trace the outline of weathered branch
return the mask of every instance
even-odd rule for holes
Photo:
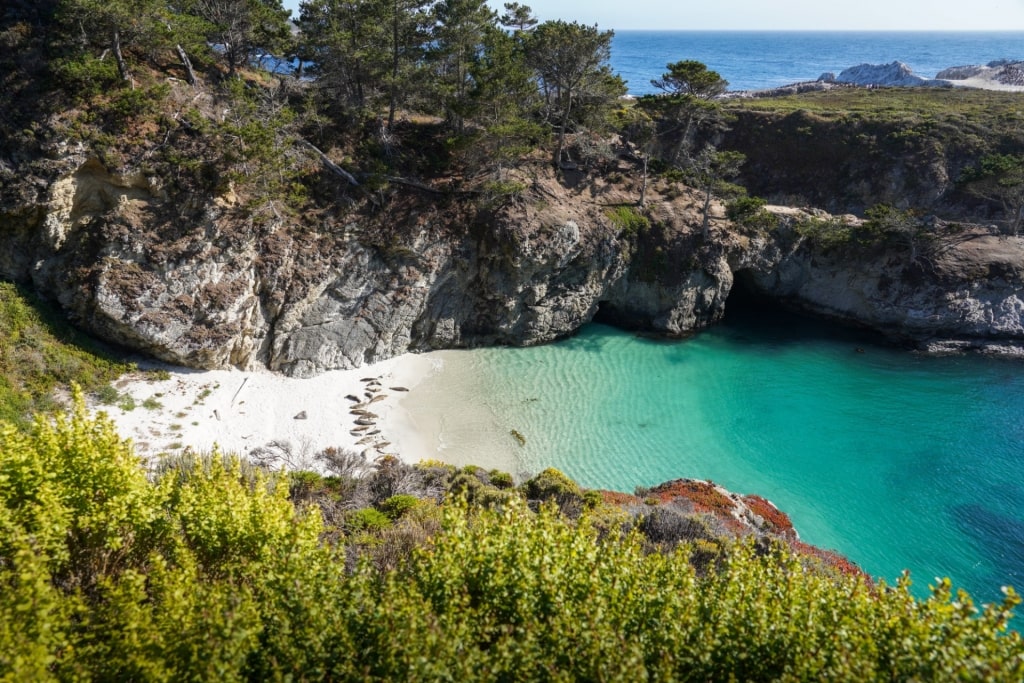
[[[122,53],[119,30],[115,29],[112,35],[112,48],[116,61],[120,77],[124,81],[130,81],[130,74],[125,60]]]
[[[389,176],[384,177],[388,182],[403,185],[437,195],[441,195],[445,194],[445,191],[434,188],[425,184],[399,177]]]
[[[315,153],[319,158],[324,167],[345,180],[350,184],[356,187],[360,187],[360,184],[353,175],[328,158],[327,155],[314,145],[303,139],[299,139],[298,142],[303,144]]]
[[[187,54],[181,45],[177,44],[175,47],[180,60],[186,72],[186,79],[190,86],[196,87],[197,79],[190,60]]]

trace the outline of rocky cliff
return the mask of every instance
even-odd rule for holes
[[[781,247],[778,255],[745,268],[740,264],[735,275],[744,285],[772,299],[808,313],[876,330],[896,342],[930,352],[943,353],[971,350],[1004,355],[1024,354],[1024,239],[997,235],[975,227],[961,232],[957,226],[939,225],[935,228],[943,237],[928,245],[925,252],[911,257],[911,251],[888,245],[852,245],[824,247],[790,233],[789,226],[797,219],[791,211],[780,210],[785,222],[776,234],[775,246]]]
[[[804,214],[784,211],[783,227],[769,232],[736,229],[717,212],[708,242],[701,239],[699,199],[664,184],[653,187],[641,223],[623,227],[612,210],[636,202],[635,188],[594,175],[569,186],[540,163],[527,190],[496,208],[471,200],[443,201],[411,191],[384,207],[369,205],[256,225],[228,191],[208,199],[170,196],[156,177],[113,175],[94,157],[72,153],[55,165],[52,179],[39,179],[2,213],[0,272],[5,279],[31,280],[37,290],[58,302],[77,324],[106,339],[174,363],[197,367],[263,366],[297,376],[355,366],[408,351],[488,344],[529,345],[565,337],[593,318],[671,336],[687,335],[721,319],[735,276],[765,295],[811,312],[878,329],[895,338],[933,349],[983,348],[1011,352],[1024,340],[1024,242],[977,231],[944,244],[943,249],[911,262],[893,246],[826,251],[787,229]]]
[[[636,200],[621,189],[589,183],[571,191],[544,170],[521,196],[497,209],[482,210],[473,202],[441,202],[431,196],[407,198],[383,208],[356,207],[340,216],[313,216],[256,227],[228,193],[206,200],[169,196],[155,177],[112,175],[95,157],[68,155],[49,179],[34,178],[38,193],[29,192],[4,210],[0,276],[31,282],[44,295],[59,302],[77,324],[106,339],[171,362],[197,367],[262,366],[299,376],[358,365],[411,350],[486,344],[537,344],[569,335],[603,308],[647,329],[678,336],[720,319],[731,279],[722,244],[701,245],[693,227],[699,223],[692,198],[658,201],[649,210],[658,227],[629,235],[610,218],[608,207]]]
[[[1019,124],[1019,95],[1011,93],[909,88],[854,89],[845,88],[828,92],[813,92],[764,105],[750,99],[733,99],[726,105],[735,118],[722,140],[723,147],[746,155],[740,181],[752,193],[777,204],[817,207],[835,214],[862,214],[873,205],[883,203],[966,222],[999,222],[1000,208],[973,197],[961,184],[966,170],[976,167],[983,156],[993,154],[1024,155],[1024,131]]]

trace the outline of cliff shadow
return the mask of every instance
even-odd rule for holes
[[[724,318],[717,331],[730,341],[737,344],[753,344],[779,347],[810,342],[828,342],[837,346],[848,346],[852,352],[864,352],[869,349],[895,349],[895,345],[880,333],[866,328],[853,326],[801,311],[795,304],[769,297],[755,287],[751,273],[742,270],[734,273],[734,283],[726,300]]]

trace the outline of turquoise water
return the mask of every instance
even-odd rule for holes
[[[981,600],[997,599],[1001,585],[1024,585],[1024,363],[975,357],[928,358],[877,343],[874,338],[781,312],[737,306],[725,324],[685,341],[658,342],[598,325],[588,326],[576,337],[554,345],[524,349],[485,349],[462,353],[451,372],[476,379],[443,389],[452,404],[486,406],[490,431],[515,452],[513,469],[526,474],[554,465],[585,485],[627,491],[677,477],[709,478],[736,492],[763,494],[791,515],[804,541],[841,551],[874,575],[892,582],[906,567],[922,593],[936,576],[948,576]],[[449,417],[446,440],[459,443],[458,414]],[[508,435],[513,428],[527,438],[522,448]]]

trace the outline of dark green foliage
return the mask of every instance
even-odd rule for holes
[[[881,241],[899,246],[909,251],[909,262],[915,262],[920,257],[926,255],[929,249],[936,241],[936,236],[914,211],[901,210],[889,205],[880,204],[872,207],[865,212],[867,219],[857,232],[857,236],[860,241],[866,243]]]
[[[726,206],[726,214],[729,219],[744,227],[759,230],[771,230],[777,227],[779,223],[779,218],[764,208],[767,203],[764,199],[757,197],[749,197],[743,196],[728,202]]]
[[[503,5],[505,12],[499,17],[499,22],[503,27],[512,29],[517,32],[522,32],[529,31],[537,25],[538,19],[534,16],[530,7],[526,5],[521,5],[516,2],[507,2]]]
[[[113,93],[104,114],[108,120],[110,128],[114,130],[122,130],[131,123],[140,119],[154,117],[162,111],[165,98],[170,94],[170,87],[165,83],[158,83],[149,87],[133,89],[124,88]]]
[[[389,520],[396,521],[419,504],[419,498],[408,494],[401,494],[391,497],[381,502],[378,506],[379,510],[385,514]]]
[[[219,46],[228,68],[228,76],[234,76],[237,70],[246,66],[261,51],[281,55],[289,53],[291,36],[288,20],[289,12],[283,8],[281,0],[199,0],[192,4],[192,12],[205,22],[207,38],[211,43]]]
[[[725,92],[729,83],[718,73],[708,69],[706,65],[701,62],[693,60],[685,60],[665,65],[668,70],[660,79],[655,79],[650,82],[653,86],[673,95],[691,96],[700,99],[711,99]]]
[[[566,133],[574,125],[601,117],[611,103],[626,91],[622,79],[611,73],[608,63],[613,31],[600,32],[597,27],[557,20],[542,23],[528,34],[526,45],[527,62],[536,72],[539,77],[546,118],[557,122],[557,143],[553,160],[556,166],[562,162]]]
[[[514,487],[514,480],[511,474],[494,469],[488,473],[490,484],[500,489],[508,489]]]
[[[101,94],[116,84],[118,78],[116,66],[112,60],[101,60],[89,54],[83,54],[61,59],[55,60],[52,66],[55,77],[74,99],[87,99]]]
[[[552,468],[548,468],[537,475],[523,483],[520,488],[528,500],[553,502],[563,509],[573,510],[582,503],[582,491],[578,485],[559,470]]]
[[[977,165],[964,170],[960,181],[968,193],[998,205],[1002,212],[1008,234],[1018,235],[1024,220],[1024,155],[991,154],[982,157]]]
[[[855,233],[851,225],[836,217],[824,218],[811,216],[796,223],[794,229],[797,234],[810,240],[826,249],[839,247],[850,244],[854,238]]]
[[[729,219],[735,221],[741,221],[757,214],[762,211],[767,201],[759,197],[740,197],[728,203],[726,207],[726,214]]]
[[[460,134],[464,131],[466,120],[473,116],[476,102],[472,96],[474,81],[473,67],[482,53],[487,35],[493,28],[496,21],[496,13],[487,4],[485,0],[440,0],[433,8],[433,17],[436,23],[432,31],[432,39],[427,50],[427,59],[433,73],[432,84],[439,111],[453,130]]]
[[[391,525],[391,518],[385,513],[373,508],[363,508],[346,514],[345,519],[345,529],[350,533],[356,533],[366,531],[379,531]]]

